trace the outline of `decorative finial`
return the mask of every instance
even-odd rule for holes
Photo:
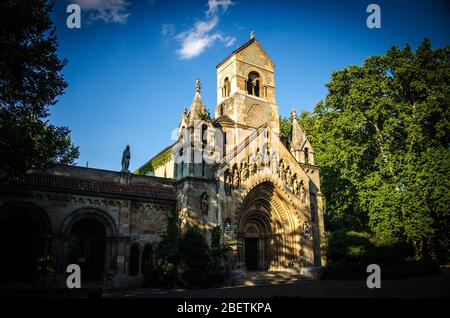
[[[255,34],[254,31],[251,31],[250,35],[250,39],[254,39],[255,38]]]
[[[294,108],[292,108],[291,112],[291,116],[292,120],[295,120],[297,118],[297,114]]]
[[[201,84],[199,79],[197,79],[196,82],[196,92],[200,93],[201,89]]]
[[[183,111],[183,112],[186,116],[188,112],[186,105],[185,104]]]

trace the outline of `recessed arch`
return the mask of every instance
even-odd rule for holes
[[[51,264],[50,246],[51,224],[50,219],[46,212],[38,206],[29,202],[15,201],[10,201],[3,204],[0,209],[0,248],[2,255],[2,262],[0,262],[0,283],[29,283],[33,282],[39,285],[45,284],[37,268],[42,268],[44,262]]]
[[[266,270],[278,268],[286,268],[299,260],[299,227],[298,216],[294,205],[287,200],[275,183],[266,180],[255,185],[245,196],[237,211],[236,220],[236,227],[238,230],[238,237],[241,242],[241,249],[238,254],[239,262],[246,268],[250,270]],[[249,232],[249,228],[254,228],[258,230]]]
[[[112,217],[106,212],[100,209],[93,207],[84,207],[79,209],[75,210],[69,215],[67,216],[62,225],[60,232],[62,234],[70,234],[72,227],[73,229],[74,224],[83,219],[89,218],[94,219],[101,223],[104,227],[106,232],[106,236],[115,236],[118,232],[116,223]]]
[[[35,220],[39,225],[40,231],[46,236],[51,235],[52,231],[52,225],[51,220],[48,214],[42,208],[35,204],[30,202],[19,201],[8,201],[3,204],[0,208],[0,222],[4,219],[10,216],[14,213],[24,213]]]

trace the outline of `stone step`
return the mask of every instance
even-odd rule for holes
[[[295,283],[303,280],[307,280],[307,278],[295,272],[244,272],[235,274],[232,285],[237,286],[250,286],[261,285],[284,284]]]

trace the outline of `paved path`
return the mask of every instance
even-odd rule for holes
[[[385,297],[392,298],[439,297],[450,297],[450,271],[443,274],[433,276],[396,280],[388,280],[382,281],[380,289],[375,289],[371,290],[366,287],[365,281],[321,281],[315,280],[303,281],[291,284],[237,287],[228,287],[211,289],[177,290],[147,289],[143,288],[122,290],[108,290],[103,293],[103,297],[146,298],[235,298],[258,297],[287,297],[326,298],[372,298]]]

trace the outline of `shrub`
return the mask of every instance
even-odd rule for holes
[[[439,266],[431,260],[420,261],[413,259],[414,250],[409,243],[395,239],[388,239],[372,236],[368,233],[364,232],[346,231],[336,231],[332,233],[327,233],[325,248],[325,253],[327,257],[327,266],[323,271],[322,279],[335,279],[339,280],[356,279],[367,279],[366,267],[370,264],[376,264],[380,265],[382,278],[402,278],[439,273]]]
[[[179,254],[180,262],[178,271],[180,282],[187,287],[204,287],[208,285],[211,277],[211,266],[210,251],[207,242],[201,233],[194,229],[188,229],[180,240],[179,245]]]

